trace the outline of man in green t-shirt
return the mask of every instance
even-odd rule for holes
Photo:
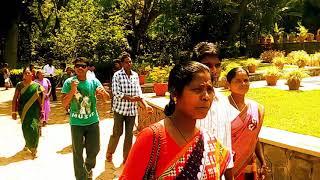
[[[67,79],[64,83],[62,89],[62,103],[65,108],[70,107],[70,120],[72,141],[73,159],[75,175],[77,180],[92,179],[92,168],[94,168],[96,163],[96,157],[100,149],[99,117],[96,106],[96,94],[102,96],[105,101],[109,100],[110,98],[109,94],[104,89],[99,80],[95,78],[89,79],[86,78],[86,74],[88,70],[88,59],[81,57],[74,61],[76,75]],[[85,163],[83,157],[83,149],[86,148],[86,154],[87,152]]]

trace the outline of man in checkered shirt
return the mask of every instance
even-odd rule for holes
[[[132,66],[132,61],[130,56],[127,52],[123,52],[120,58],[122,69],[118,70],[114,75],[112,79],[113,106],[114,114],[114,121],[113,132],[110,138],[107,151],[106,158],[108,162],[112,162],[112,156],[116,149],[119,139],[123,132],[123,125],[125,122],[125,136],[123,148],[123,163],[125,163],[129,152],[131,148],[132,144],[133,133],[132,133],[135,121],[136,116],[138,113],[138,102],[141,102],[144,106],[148,113],[152,113],[153,111],[152,107],[145,102],[142,97],[142,93],[141,88],[139,82],[138,74],[131,70]]]

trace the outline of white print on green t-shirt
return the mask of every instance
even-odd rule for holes
[[[95,114],[95,112],[92,112],[92,113],[88,115],[89,114],[81,114],[75,113],[71,113],[71,117],[81,119],[87,119],[93,117]]]
[[[88,96],[84,96],[80,93],[79,92],[74,95],[74,96],[76,100],[77,107],[79,107],[78,111],[79,111],[78,113],[82,115],[89,115],[91,112],[91,102],[89,97]]]

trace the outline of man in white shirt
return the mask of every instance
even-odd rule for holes
[[[91,62],[89,62],[88,69],[86,76],[87,80],[88,79],[96,78],[94,71],[95,71],[95,67],[93,63]]]
[[[225,179],[233,179],[232,169],[234,165],[233,162],[232,152],[231,131],[231,123],[236,117],[240,112],[234,108],[228,101],[227,97],[224,96],[215,89],[215,99],[212,104],[210,109],[205,119],[197,121],[197,125],[202,128],[206,129],[212,134],[216,137],[227,147],[230,152],[231,158],[227,166],[227,170],[225,174]],[[215,44],[207,42],[201,42],[195,46],[194,51],[193,57],[192,59],[208,66],[212,74],[213,80],[215,82],[217,82],[220,75],[221,69],[221,60],[219,56],[219,49]]]
[[[55,101],[57,100],[56,91],[56,86],[55,71],[55,67],[52,65],[53,61],[51,58],[47,60],[49,61],[48,62],[43,68],[45,76],[46,77],[50,80],[51,84],[51,94],[54,102]]]

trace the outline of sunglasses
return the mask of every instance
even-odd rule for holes
[[[214,65],[210,63],[204,63],[204,66],[205,64],[208,68],[212,68],[214,66],[216,68],[220,68],[221,67],[221,63],[214,64]]]
[[[87,68],[87,65],[85,64],[75,64],[75,68],[81,68],[79,67],[83,68]]]

